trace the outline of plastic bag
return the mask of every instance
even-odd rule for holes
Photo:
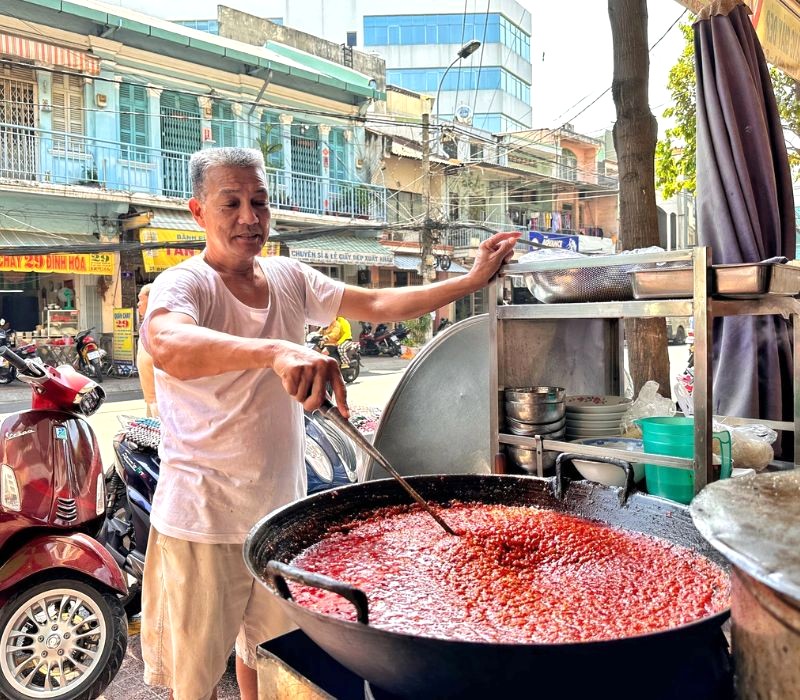
[[[642,438],[641,428],[634,421],[640,418],[663,416],[673,416],[676,412],[675,406],[671,398],[661,396],[658,392],[659,386],[657,382],[650,380],[643,385],[638,396],[623,416],[621,423],[621,432],[624,437],[637,438]]]
[[[738,468],[751,468],[761,472],[774,458],[774,450],[772,445],[777,438],[777,433],[768,427],[760,424],[752,424],[740,426],[731,426],[714,421],[713,428],[715,432],[725,430],[731,434],[731,454],[734,466]],[[713,441],[714,449],[716,451],[717,441]]]

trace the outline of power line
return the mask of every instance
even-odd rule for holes
[[[667,29],[648,49],[648,53],[652,52],[687,13],[689,9],[684,9],[680,15],[670,25]],[[570,117],[564,122],[568,123],[573,121],[584,113],[595,104],[613,88],[609,86],[590,103],[578,112]],[[548,131],[542,138],[546,138],[563,127],[559,126]],[[579,103],[585,99],[587,98],[582,98]]]

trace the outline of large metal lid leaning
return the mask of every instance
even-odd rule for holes
[[[470,473],[487,475],[492,469],[489,411],[489,318],[485,314],[463,320],[445,329],[431,340],[411,362],[386,406],[373,442],[401,475]],[[366,471],[366,480],[387,477],[382,469],[370,461]]]
[[[719,481],[709,485],[693,500],[690,510],[695,525],[703,537],[740,569],[775,591],[800,601],[800,469],[786,472],[768,473]]]

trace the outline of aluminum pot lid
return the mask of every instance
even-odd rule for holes
[[[400,474],[406,476],[422,474],[489,474],[492,467],[489,404],[489,317],[484,314],[457,322],[436,335],[411,362],[384,410],[373,442]],[[385,472],[370,459],[366,469],[365,480],[387,478]]]
[[[771,589],[800,601],[800,469],[784,472],[759,474],[714,482],[701,491],[691,504],[690,513],[697,529],[709,543],[722,553],[736,566]]]

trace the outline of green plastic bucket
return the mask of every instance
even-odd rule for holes
[[[695,457],[694,436],[694,419],[690,417],[659,417],[638,419],[636,423],[642,428],[644,452],[648,453],[690,458]],[[694,496],[694,474],[688,470],[645,463],[645,482],[648,493],[670,499],[688,505]],[[720,441],[722,462],[720,474],[721,479],[730,478],[732,465],[730,433],[722,431],[713,433],[713,439]]]

